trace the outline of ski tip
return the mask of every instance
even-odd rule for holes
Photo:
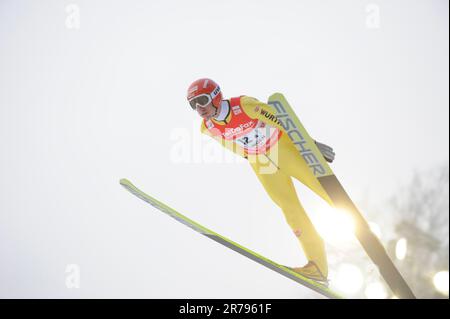
[[[121,178],[123,179],[120,179],[120,184],[123,185],[131,184],[129,180],[125,178]]]
[[[279,92],[276,92],[272,94],[269,98],[270,99],[280,96],[283,96],[283,94]]]

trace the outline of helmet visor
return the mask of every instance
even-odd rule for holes
[[[212,100],[210,96],[211,95],[205,94],[201,94],[203,95],[199,95],[189,100],[189,103],[193,110],[196,110],[197,106],[202,107],[204,107],[209,104]]]

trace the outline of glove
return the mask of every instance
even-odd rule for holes
[[[330,146],[324,144],[317,141],[314,142],[324,157],[327,162],[332,163],[335,157],[335,154],[333,150]]]

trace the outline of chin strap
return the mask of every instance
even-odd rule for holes
[[[326,160],[328,162],[332,163],[335,157],[335,154],[332,148],[332,147],[329,146],[325,144],[315,141],[315,143],[322,154]]]

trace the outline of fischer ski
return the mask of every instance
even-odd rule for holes
[[[411,299],[415,298],[414,294],[400,273],[397,269],[379,240],[372,232],[367,222],[340,183],[323,156],[314,141],[309,135],[301,123],[293,110],[285,98],[281,93],[275,93],[269,97],[268,104],[272,106],[277,117],[280,121],[299,151],[300,155],[304,158],[310,169],[317,178],[319,182],[335,206],[343,209],[350,213],[356,222],[356,226],[355,234],[358,240],[367,254],[378,268],[382,276],[394,294],[399,298],[404,298]]]
[[[126,179],[121,179],[120,184],[130,192],[144,201],[183,224],[189,227],[199,233],[229,248],[254,261],[290,279],[304,286],[309,288],[326,297],[336,299],[341,299],[342,297],[324,285],[307,278],[295,272],[289,268],[279,264],[249,249],[244,247],[233,241],[212,231],[183,215],[166,205],[141,191],[129,181]]]

